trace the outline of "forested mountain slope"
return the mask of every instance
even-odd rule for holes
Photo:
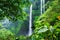
[[[46,40],[60,40],[59,36],[60,38],[60,0],[52,0],[54,1],[50,1],[48,7],[49,5],[48,9],[44,12],[45,13],[41,15],[37,20],[38,21],[33,22],[35,23],[35,31],[32,37],[37,38],[34,40],[43,40],[41,39]]]

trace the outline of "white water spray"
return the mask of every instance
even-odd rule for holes
[[[32,5],[31,3],[30,9],[29,20],[29,31],[28,36],[31,36],[32,34]]]
[[[41,0],[40,3],[41,1],[40,7],[41,5],[40,11],[41,9],[41,16],[43,12],[44,14],[45,8],[45,0]]]

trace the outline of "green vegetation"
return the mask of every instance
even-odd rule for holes
[[[49,6],[49,7],[45,13],[40,16],[37,20],[36,22],[35,20],[35,27],[34,34],[31,36],[36,40],[60,40],[59,36],[60,38],[60,4],[59,6],[60,2],[59,0],[54,0],[56,1],[52,1]]]
[[[0,24],[0,40],[60,40],[60,0],[53,0],[52,2],[52,0],[49,2],[48,9],[44,12],[45,13],[41,15],[37,17],[38,16],[35,17],[34,15],[35,20],[34,18],[34,31],[32,35],[30,36],[21,36],[23,35],[19,36],[15,36],[17,35],[11,31],[12,30],[14,30],[13,26],[11,29],[11,30],[5,29],[7,28],[1,28],[2,24]],[[18,24],[18,26],[15,31],[17,32],[15,33],[19,32],[21,26],[24,21],[24,19],[25,21],[28,15],[23,9],[28,6],[29,8],[30,2],[31,1],[25,0],[0,0],[0,20],[4,19],[5,17],[11,21],[11,20],[15,22],[15,21],[20,20],[22,22],[20,26]],[[36,11],[35,9],[36,13],[37,11],[40,12],[38,10]],[[34,12],[34,10],[32,11]],[[35,13],[33,13],[33,14],[34,14]],[[38,14],[39,14],[40,13],[38,13]],[[38,19],[37,20],[37,18],[38,18]]]
[[[26,15],[27,16],[26,12],[24,12],[23,8],[27,6],[29,6],[29,4],[30,4],[28,0],[0,0],[0,19],[3,19],[5,17],[9,19],[10,20],[11,20],[15,21],[20,19],[21,21],[21,19],[24,20],[25,20]]]
[[[15,40],[15,36],[11,31],[4,28],[2,29],[0,29],[0,40]]]
[[[0,21],[6,18],[10,21],[13,22],[13,23],[17,21],[22,22],[22,23],[18,24],[18,26],[16,27],[16,30],[15,27],[12,26],[10,29],[10,30],[7,30],[7,28],[3,27],[2,23],[0,23],[0,40],[16,40],[16,34],[17,34],[17,32],[19,32],[20,28],[23,22],[24,22],[24,20],[27,20],[27,16],[29,15],[25,12],[24,8],[26,8],[29,7],[30,4],[29,0],[0,0]],[[14,32],[13,32],[14,31]],[[16,31],[16,32],[15,32]],[[12,32],[13,32],[13,33]]]

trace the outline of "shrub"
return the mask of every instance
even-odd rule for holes
[[[14,34],[10,31],[4,28],[2,29],[0,29],[0,40],[15,40],[15,38]]]

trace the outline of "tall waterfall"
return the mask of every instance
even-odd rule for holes
[[[30,9],[29,20],[29,31],[28,36],[32,35],[32,5],[31,3]]]
[[[44,14],[45,8],[45,0],[41,0],[40,2],[41,2],[40,6],[42,6],[40,8],[41,12],[41,16],[43,12]]]
[[[32,5],[31,3],[30,9],[29,20],[29,31],[28,35],[29,37],[32,33],[32,27],[31,29],[32,25]],[[40,0],[40,6],[41,14],[44,13],[45,9],[45,0]]]

